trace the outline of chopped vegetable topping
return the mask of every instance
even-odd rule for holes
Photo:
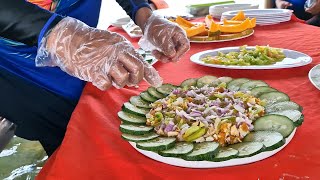
[[[231,65],[247,66],[252,65],[267,65],[274,64],[281,61],[286,57],[282,51],[281,49],[276,48],[272,48],[268,46],[256,46],[256,48],[252,49],[247,49],[247,45],[240,47],[240,51],[238,52],[230,52],[226,54],[220,52],[219,51],[217,56],[207,56],[201,59],[206,63],[210,64]]]
[[[193,87],[193,86],[186,90],[184,89],[178,88],[174,90],[165,98],[159,100],[151,104],[152,110],[146,115],[147,119],[147,125],[155,127],[156,133],[163,136],[169,136],[176,137],[178,141],[196,142],[213,141],[219,142],[223,146],[240,142],[249,132],[253,130],[253,121],[265,114],[264,102],[254,96],[238,91],[231,91],[225,88],[225,83],[215,87],[205,86],[201,88]]]

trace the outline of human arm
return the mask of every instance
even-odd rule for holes
[[[277,8],[282,9],[287,9],[287,8],[292,6],[292,4],[287,1],[283,0],[276,0],[275,3]]]
[[[110,87],[112,84],[117,87],[122,87],[126,85],[135,85],[144,78],[150,83],[155,86],[161,84],[161,79],[155,69],[145,64],[142,57],[136,52],[131,44],[123,36],[107,31],[103,31],[90,27],[79,21],[73,18],[64,18],[58,15],[42,9],[39,7],[23,0],[14,0],[10,1],[0,0],[0,36],[5,38],[24,43],[30,46],[39,46],[36,61],[36,66],[57,66],[67,73],[80,79],[91,82],[100,89],[104,90]]]

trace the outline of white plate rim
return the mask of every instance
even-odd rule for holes
[[[304,53],[293,50],[286,49],[280,48],[281,49],[284,51],[289,51],[293,52],[298,53],[304,56],[309,60],[307,61],[305,61],[298,64],[287,64],[277,65],[279,64],[266,65],[256,66],[258,65],[250,66],[245,66],[227,65],[207,64],[199,60],[200,56],[206,54],[206,53],[222,51],[222,50],[226,50],[230,49],[230,51],[239,49],[240,47],[241,46],[236,46],[234,47],[230,47],[220,48],[212,50],[208,50],[196,53],[191,56],[190,59],[193,63],[198,64],[204,66],[216,68],[231,69],[244,69],[259,70],[272,69],[276,69],[291,68],[304,66],[309,64],[312,62],[312,58],[308,55]],[[248,49],[256,47],[254,46],[247,46]]]
[[[282,15],[292,14],[293,11],[288,9],[246,9],[248,10],[243,10],[244,14],[246,14],[246,16],[264,17],[268,17],[270,16],[272,17]],[[259,12],[266,11],[264,12],[271,11],[279,11],[279,13],[261,14],[247,14],[245,13],[249,13],[253,11],[261,11]],[[236,11],[228,11],[223,13],[222,15],[229,16],[233,16],[237,14],[239,10],[234,10]]]
[[[256,162],[270,157],[277,153],[287,146],[290,143],[294,136],[297,128],[295,128],[293,132],[286,139],[286,143],[282,146],[274,150],[270,151],[265,151],[250,157],[242,158],[237,158],[219,162],[203,161],[187,161],[179,158],[169,157],[164,157],[156,153],[151,151],[147,151],[136,148],[135,143],[133,142],[129,142],[130,145],[136,150],[140,153],[156,161],[171,165],[180,167],[193,168],[203,168],[201,169],[210,168],[218,168],[232,166],[242,165]]]
[[[313,81],[311,76],[313,71],[315,70],[313,69],[316,69],[319,65],[320,67],[320,64],[316,65],[312,68],[310,70],[308,74],[308,77],[311,83],[319,90],[320,90],[320,86],[319,86]]]
[[[252,33],[251,33],[247,35],[232,39],[219,40],[205,41],[199,41],[189,40],[191,44],[192,43],[213,43],[224,42],[233,41],[246,38],[253,35],[254,34],[254,30],[253,29]]]
[[[127,24],[131,21],[130,17],[123,17],[119,18],[111,22],[110,24],[113,26],[121,28],[122,26]]]
[[[137,34],[139,35],[135,34],[134,34],[130,32],[133,27],[127,28],[128,25],[135,25],[133,26],[140,27],[134,24],[132,24],[133,22],[134,21],[130,21],[130,22],[126,24],[121,26],[124,31],[132,38],[138,38],[142,37],[142,34]]]

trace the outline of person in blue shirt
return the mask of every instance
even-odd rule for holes
[[[320,1],[317,0],[314,4],[310,7],[305,8],[305,4],[307,0],[275,0],[275,4],[277,8],[286,9],[291,9],[295,12],[294,13],[299,19],[306,20],[307,23],[311,25],[320,26],[320,16],[319,18],[320,10]]]
[[[0,0],[0,115],[16,124],[16,135],[31,140],[39,140],[49,156],[62,142],[69,119],[77,103],[86,82],[90,82],[99,89],[106,90],[112,86],[119,88],[126,86],[135,86],[143,79],[155,86],[162,84],[162,79],[154,68],[143,61],[142,57],[137,53],[131,43],[119,34],[95,28],[98,22],[101,0],[9,0]],[[147,0],[116,0],[142,30],[144,34],[139,45],[150,49],[157,59],[164,62],[175,62],[190,49],[190,45],[185,33],[179,26],[163,18],[153,15]]]

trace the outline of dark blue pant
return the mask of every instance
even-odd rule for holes
[[[57,95],[31,83],[24,80],[1,68],[0,69],[0,116],[4,117],[17,125],[16,134],[18,136],[30,140],[38,140],[42,144],[48,155],[51,155],[57,147],[61,144],[71,115],[77,103],[76,101],[72,101]]]

